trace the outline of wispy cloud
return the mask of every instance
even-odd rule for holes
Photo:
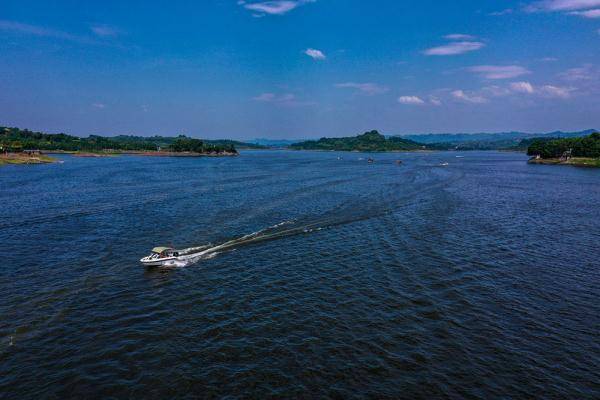
[[[553,98],[566,99],[571,97],[571,93],[577,89],[570,87],[565,87],[561,86],[549,85],[535,86],[529,82],[514,82],[510,84],[510,90],[514,93],[532,95],[537,95],[548,98]]]
[[[425,101],[419,97],[417,96],[400,96],[397,100],[399,103],[407,105],[424,105]]]
[[[106,40],[101,40],[118,35],[121,32],[115,28],[110,27],[106,25],[94,25],[90,26],[91,33],[97,37],[83,35],[79,35],[55,29],[12,21],[6,20],[0,20],[0,30],[24,35],[28,35],[56,39],[84,44],[97,45],[111,45]]]
[[[442,104],[442,102],[438,97],[434,96],[429,96],[429,100],[430,104],[431,104],[435,106],[441,106]]]
[[[497,11],[488,13],[489,16],[501,16],[510,14],[514,12],[515,11],[511,8],[507,8],[500,11]]]
[[[600,78],[600,70],[594,68],[592,64],[584,64],[583,66],[569,69],[559,74],[559,77],[566,81],[571,81],[569,82],[578,81],[587,81],[594,80]]]
[[[0,30],[43,37],[47,37],[73,41],[82,41],[88,39],[65,32],[57,30],[34,25],[5,20],[0,20]]]
[[[500,97],[506,96],[511,94],[511,90],[505,87],[496,85],[490,85],[483,87],[480,91],[483,96]]]
[[[102,109],[106,108],[106,105],[102,103],[93,103],[91,106],[94,108],[98,109]]]
[[[525,7],[525,10],[530,12],[549,11],[565,11],[582,10],[600,7],[600,0],[544,0],[535,2]]]
[[[469,67],[468,71],[476,73],[487,79],[495,80],[500,79],[508,79],[517,77],[531,73],[529,70],[521,66],[513,65],[504,66],[484,65]]]
[[[454,34],[449,34],[444,36],[445,39],[452,40],[457,40],[461,41],[470,40],[474,40],[475,38],[474,36],[466,34],[462,34],[456,33]]]
[[[463,102],[475,104],[483,104],[489,102],[487,101],[489,100],[482,96],[476,94],[464,92],[463,90],[456,90],[450,93],[456,99]]]
[[[484,43],[475,41],[461,41],[457,42],[454,42],[444,45],[428,49],[423,52],[425,55],[432,56],[445,56],[458,55],[478,50],[484,47],[485,45]]]
[[[277,94],[269,92],[263,93],[251,99],[258,102],[271,103],[288,106],[303,106],[314,105],[314,102],[302,101],[298,100],[294,94],[290,93]]]
[[[333,86],[340,88],[346,88],[355,89],[367,95],[373,95],[385,93],[389,90],[388,88],[374,83],[364,83],[348,82],[343,83],[339,83]]]
[[[304,52],[306,55],[316,60],[322,60],[326,59],[326,57],[324,53],[317,49],[309,48],[304,51]]]
[[[90,29],[96,36],[103,37],[114,37],[119,35],[121,31],[113,27],[106,25],[100,25],[96,24],[91,26]]]
[[[592,19],[599,18],[600,18],[600,9],[590,9],[592,10],[578,11],[574,11],[567,13],[570,15],[574,15]]]
[[[314,2],[317,0],[283,0],[261,1],[250,1],[240,0],[237,4],[249,10],[259,14],[257,15],[283,15],[305,4]]]
[[[252,98],[252,99],[256,101],[269,102],[273,101],[277,98],[275,94],[273,93],[264,93]]]
[[[577,89],[572,88],[562,87],[550,85],[544,85],[539,89],[541,94],[547,97],[561,98],[563,99],[570,98],[572,92]]]

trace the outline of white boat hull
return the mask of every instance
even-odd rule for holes
[[[177,257],[173,257],[157,258],[152,259],[148,257],[143,257],[145,258],[140,259],[140,263],[145,266],[148,267],[158,267],[168,265],[172,263],[173,261],[177,260]]]

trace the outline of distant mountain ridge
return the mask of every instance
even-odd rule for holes
[[[261,138],[257,138],[246,142],[249,143],[269,147],[287,147],[293,144],[301,142],[307,139],[300,139],[296,140],[288,139],[275,139]]]
[[[557,131],[544,133],[530,133],[514,131],[512,132],[486,133],[475,133],[471,134],[465,133],[422,134],[397,135],[396,137],[400,137],[406,139],[425,144],[444,143],[458,143],[478,141],[479,142],[490,142],[511,140],[517,142],[524,139],[541,138],[545,137],[562,138],[578,137],[587,136],[598,131],[594,129],[582,130],[584,131],[570,132]]]

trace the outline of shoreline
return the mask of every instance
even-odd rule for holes
[[[532,158],[528,160],[528,164],[549,165],[562,165],[579,167],[598,168],[600,167],[600,159],[594,158],[574,157],[567,161],[562,161],[558,158],[540,159]]]
[[[389,153],[431,153],[443,151],[447,150],[428,150],[424,149],[406,150],[344,150],[322,149],[305,149],[285,148],[282,149],[275,149],[278,150],[283,150],[292,151],[299,152],[297,151],[318,152],[329,152],[352,153],[380,154]]]
[[[42,151],[41,154],[61,154],[70,155],[76,157],[87,157],[92,158],[113,157],[123,155],[152,156],[150,157],[221,157],[238,156],[239,153],[226,152],[216,153],[179,152],[155,151],[139,151],[135,150],[127,151],[100,151],[96,152],[80,151],[71,151],[52,150],[48,151]]]
[[[0,154],[0,166],[7,165],[24,165],[45,164],[54,163],[59,160],[42,154],[30,155],[22,153],[10,153],[8,154]]]

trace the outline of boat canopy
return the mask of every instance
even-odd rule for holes
[[[166,247],[156,247],[152,249],[153,254],[154,253],[156,253],[160,254],[166,251],[173,250],[172,248]]]

